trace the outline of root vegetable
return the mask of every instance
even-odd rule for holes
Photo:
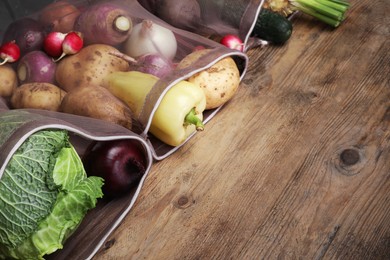
[[[216,108],[222,105],[232,98],[236,92],[240,83],[240,74],[236,64],[231,57],[225,57],[207,69],[195,74],[186,80],[199,85],[203,90],[206,96],[206,109],[211,109]],[[177,69],[182,69],[191,65],[196,60],[203,55],[207,55],[208,49],[204,49],[202,50],[194,51],[182,59],[180,63],[177,65]]]
[[[160,1],[158,8],[155,9],[157,14],[161,19],[174,26],[178,28],[185,29],[194,29],[199,23],[201,16],[201,12],[199,4],[196,0],[183,0],[179,1],[175,0],[167,0],[163,1]]]
[[[142,72],[151,74],[157,77],[161,78],[169,74],[173,69],[173,65],[171,61],[157,54],[146,54],[148,55],[144,55],[137,59],[137,63],[134,67],[135,70]]]
[[[62,52],[61,56],[56,59],[55,62],[59,61],[60,60],[67,55],[70,55],[78,53],[82,48],[84,45],[83,39],[81,34],[82,33],[73,31],[66,34],[66,35],[62,43]]]
[[[8,63],[12,63],[17,61],[20,57],[20,50],[19,46],[14,42],[16,41],[13,41],[5,43],[4,44],[0,46],[0,58],[4,60],[0,63],[0,65],[2,65],[8,62]]]
[[[243,42],[238,36],[230,34],[223,36],[222,39],[221,38],[220,43],[229,48],[234,49],[240,51],[244,51],[244,46]]]
[[[94,142],[88,147],[85,155],[83,158],[84,167],[88,175],[100,176],[104,179],[103,192],[105,197],[112,198],[123,196],[138,185],[147,168],[147,161],[143,147],[137,141],[126,139],[124,140],[119,140],[100,142]]]
[[[62,102],[60,111],[67,113],[89,117],[102,120],[124,126],[130,130],[132,127],[132,113],[129,107],[110,93],[106,88],[96,85],[87,87],[74,89],[67,93]]]
[[[85,45],[96,44],[106,44],[115,46],[125,41],[129,36],[132,30],[132,22],[131,17],[128,11],[117,4],[108,2],[97,3],[90,6],[85,10],[81,14],[77,19],[74,26],[74,30],[81,32],[84,36]]]
[[[157,24],[150,20],[143,20],[142,22],[135,25],[130,35],[124,44],[124,53],[132,57],[137,58],[144,55],[149,54],[158,54],[164,57],[169,60],[171,60],[175,57],[177,49],[177,42],[174,33],[170,30],[164,27]]]
[[[56,64],[45,52],[41,51],[33,51],[28,53],[20,59],[17,68],[17,73],[20,84],[36,82],[43,82],[55,84],[55,78]]]
[[[115,71],[125,71],[129,70],[129,64],[127,61],[112,54],[120,51],[111,46],[103,44],[94,44],[85,47],[76,54],[66,57],[58,63],[55,76],[57,82],[59,86],[68,92],[76,88],[92,85],[93,86],[97,85],[105,87],[107,85],[106,80],[107,75]]]
[[[74,25],[75,21],[80,14],[80,10],[74,5],[66,1],[59,0],[61,1],[54,2],[49,4],[42,9],[38,18],[38,20],[45,28],[45,30],[49,32],[54,31],[65,33],[67,33],[72,30]]]
[[[56,58],[60,57],[63,52],[62,49],[62,44],[65,38],[66,34],[56,31],[55,31],[48,33],[44,40],[43,47],[44,51],[50,56],[54,58]]]
[[[7,64],[0,66],[0,96],[3,97],[7,98],[11,96],[16,87],[17,87],[18,83],[16,71],[13,69],[11,65]]]
[[[15,21],[8,25],[3,37],[3,43],[14,41],[18,45],[20,49],[21,55],[23,55],[31,51],[39,50],[43,47],[43,43],[45,35],[43,26],[40,23],[33,19],[28,17],[26,17]]]
[[[12,95],[11,100],[11,104],[13,108],[20,108],[41,109],[53,111],[58,111],[61,103],[63,99],[66,94],[67,93],[55,85],[48,83],[35,83],[29,83],[23,84],[16,88]]]

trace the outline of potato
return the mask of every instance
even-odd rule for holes
[[[53,111],[58,111],[63,98],[66,94],[66,92],[55,85],[49,83],[45,83],[29,83],[23,84],[16,88],[12,95],[11,100],[11,106],[14,108],[24,108],[41,109]]]
[[[18,85],[18,81],[16,71],[9,64],[5,64],[1,66],[0,67],[0,96],[6,98],[10,97],[17,86]]]
[[[103,120],[123,126],[131,130],[132,126],[132,113],[129,107],[110,93],[108,89],[100,86],[88,86],[90,87],[76,88],[67,93],[62,102],[60,109],[60,111],[67,113]]]
[[[203,89],[206,96],[206,109],[211,109],[216,108],[222,105],[232,98],[236,92],[240,83],[240,74],[236,64],[231,57],[226,57],[216,63],[209,68],[194,75],[187,79],[189,81],[199,85]],[[200,57],[204,55],[207,55],[208,49],[201,49],[193,52],[189,54],[180,61],[177,67],[179,70],[189,66]]]
[[[115,71],[125,71],[129,70],[129,63],[123,59],[111,54],[120,52],[116,48],[103,44],[95,44],[86,46],[77,53],[64,58],[58,63],[55,76],[59,86],[68,92],[76,88],[92,85],[106,86],[106,76]]]
[[[72,31],[74,26],[75,21],[81,12],[76,6],[68,2],[69,1],[60,0],[55,2],[50,3],[43,8],[40,12],[38,19],[41,24],[49,31],[55,31],[65,33]]]

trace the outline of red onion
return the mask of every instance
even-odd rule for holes
[[[158,54],[146,54],[148,55],[144,55],[137,59],[137,61],[134,67],[135,70],[142,72],[151,74],[157,77],[161,78],[167,75],[172,72],[173,68],[172,62],[170,61]]]
[[[104,181],[103,191],[104,195],[110,198],[118,197],[123,195],[137,185],[142,177],[145,173],[147,165],[146,157],[140,144],[134,140],[127,139],[125,140],[118,140],[92,143],[88,148],[83,159],[85,169],[88,175],[93,175],[102,177]]]

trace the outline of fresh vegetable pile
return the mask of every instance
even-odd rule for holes
[[[93,4],[79,6],[73,1],[60,0],[46,6],[37,16],[21,18],[8,25],[0,47],[0,96],[5,99],[11,110],[34,109],[70,114],[97,119],[123,127],[147,140],[158,140],[157,146],[166,146],[173,149],[182,145],[195,133],[205,129],[204,121],[206,113],[213,113],[233,98],[238,89],[244,70],[240,58],[245,57],[245,41],[236,34],[224,33],[215,41],[196,35],[201,41],[185,42],[186,38],[171,27],[153,19],[141,18],[132,10],[118,1],[99,1]],[[30,136],[12,157],[0,179],[0,258],[38,259],[63,247],[64,242],[75,230],[88,210],[96,207],[97,199],[103,197],[109,200],[126,195],[139,184],[146,171],[148,162],[142,147],[134,140],[98,141],[91,143],[82,156],[76,153],[65,130],[42,130]],[[266,0],[252,24],[250,37],[277,44],[285,44],[292,34],[292,24],[288,16],[297,11],[308,14],[334,27],[340,25],[350,4],[342,0]],[[214,30],[197,23],[202,17],[205,8],[216,8],[230,26],[240,27],[248,3],[236,0],[214,1],[191,0],[183,1],[168,0],[152,1],[139,1],[148,11],[156,7],[154,13],[171,25],[188,30],[204,29],[209,32]],[[218,49],[223,55],[213,56]],[[1,125],[0,138],[5,124]]]

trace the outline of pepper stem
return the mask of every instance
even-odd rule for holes
[[[187,125],[192,124],[196,126],[196,130],[199,131],[203,131],[204,129],[204,125],[202,121],[199,117],[196,116],[195,108],[192,108],[188,114],[186,116],[184,121],[184,125]]]

